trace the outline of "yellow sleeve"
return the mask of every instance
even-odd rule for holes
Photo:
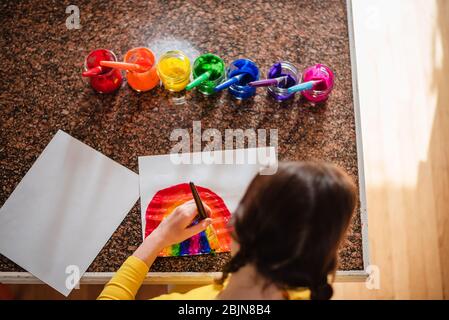
[[[221,287],[213,284],[211,285],[206,285],[189,291],[185,293],[179,293],[175,292],[161,295],[150,300],[211,300],[215,299],[220,291]]]
[[[176,293],[165,294],[154,298],[151,300],[209,300],[216,299],[221,290],[226,286],[226,282],[224,287],[215,284],[207,285],[191,290],[185,293]],[[291,290],[287,292],[289,300],[310,300],[310,290],[304,288],[300,288],[297,290]]]
[[[141,260],[131,255],[123,264],[113,277],[105,286],[105,287],[97,299],[100,300],[134,300],[137,292],[139,289],[149,270],[149,267]]]

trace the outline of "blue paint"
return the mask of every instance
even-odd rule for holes
[[[180,248],[180,256],[185,256],[190,254],[189,248],[190,246],[190,239],[187,239],[182,242],[181,241]]]
[[[229,86],[229,90],[230,94],[236,98],[241,100],[250,98],[256,94],[256,88],[248,85],[248,83],[259,80],[260,73],[258,68],[256,64],[252,61],[248,59],[239,59],[234,61],[233,61],[227,69],[227,78],[232,80],[235,76],[237,81]]]
[[[200,248],[199,252],[202,253],[210,253],[211,249],[205,231],[202,231],[200,234],[199,242],[200,246]]]

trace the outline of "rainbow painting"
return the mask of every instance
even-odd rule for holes
[[[196,186],[202,201],[211,209],[210,217],[213,223],[204,231],[178,244],[173,245],[162,250],[158,255],[162,257],[179,256],[187,256],[213,253],[230,252],[231,237],[227,228],[231,215],[224,202],[219,196],[212,191],[204,187]],[[164,218],[173,212],[175,208],[192,199],[193,197],[188,183],[183,183],[158,191],[151,200],[147,208],[145,217],[146,221],[145,230],[145,237],[152,233]]]

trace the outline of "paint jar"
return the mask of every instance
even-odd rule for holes
[[[288,93],[288,88],[296,85],[300,82],[301,76],[300,72],[296,68],[292,63],[283,61],[284,62],[279,62],[272,65],[268,73],[267,78],[270,79],[286,76],[287,80],[277,86],[271,86],[267,88],[270,95],[275,99],[280,102],[288,100],[294,97],[295,93]]]
[[[191,66],[189,58],[181,51],[175,50],[173,51],[169,51],[162,55],[157,65],[157,70],[159,77],[163,84],[166,89],[173,92],[177,92],[182,90],[186,87],[190,80]]]
[[[126,53],[124,58],[124,62],[131,63],[135,63],[145,67],[144,71],[126,71],[127,81],[131,88],[139,92],[143,92],[148,91],[152,89],[160,83],[155,62],[155,57],[153,53],[150,49],[142,47],[134,48],[130,50]]]
[[[193,67],[193,79],[197,78],[206,72],[210,72],[211,74],[208,79],[202,83],[197,87],[199,91],[205,95],[211,95],[215,93],[214,88],[219,84],[225,79],[225,65],[222,59],[217,56],[209,53],[199,56],[195,61]]]
[[[227,78],[229,79],[236,76],[241,74],[245,74],[240,81],[236,83],[229,87],[229,91],[235,98],[240,100],[247,99],[255,95],[256,91],[255,87],[248,86],[249,81],[250,82],[259,80],[259,69],[256,64],[252,61],[248,59],[240,59],[233,61],[227,69]]]
[[[97,75],[89,77],[90,84],[94,90],[100,93],[111,93],[119,89],[122,83],[123,79],[121,72],[117,69],[111,68],[103,68],[102,72]],[[112,51],[105,49],[96,49],[89,53],[84,62],[84,71],[101,66],[100,65],[100,61],[118,61],[115,55]]]
[[[322,80],[311,90],[302,91],[302,95],[308,100],[314,103],[320,103],[326,101],[331,93],[333,89],[334,85],[334,74],[330,68],[325,65],[321,64],[317,64],[306,69],[303,74],[303,82]]]

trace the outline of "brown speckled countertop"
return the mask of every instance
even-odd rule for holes
[[[341,165],[356,180],[358,173],[346,5],[344,0],[258,1],[169,1],[76,1],[81,13],[81,30],[68,30],[65,26],[67,1],[43,1],[1,1],[0,6],[0,68],[3,72],[0,84],[0,204],[4,203],[8,197],[56,132],[61,129],[125,166],[138,173],[137,156],[169,153],[173,143],[168,138],[174,128],[192,128],[192,121],[201,120],[203,129],[216,128],[223,132],[225,128],[279,129],[279,155],[281,160],[323,159]],[[139,95],[125,84],[116,94],[104,95],[94,93],[80,75],[84,57],[94,48],[108,48],[114,51],[120,60],[128,49],[137,46],[148,46],[158,52],[165,49],[183,49],[190,54],[212,52],[221,56],[227,63],[241,56],[254,60],[265,74],[271,64],[281,59],[291,61],[301,69],[318,62],[331,66],[336,74],[336,87],[326,106],[314,107],[297,100],[285,105],[276,104],[261,88],[255,98],[239,105],[226,92],[213,98],[205,98],[195,91],[170,97],[161,87]],[[93,262],[88,271],[115,271],[141,241],[140,203],[137,203]],[[228,258],[228,254],[157,259],[151,271],[219,271]],[[363,268],[360,218],[357,214],[340,257],[340,270],[359,270]],[[21,271],[20,267],[0,255],[0,271]]]

